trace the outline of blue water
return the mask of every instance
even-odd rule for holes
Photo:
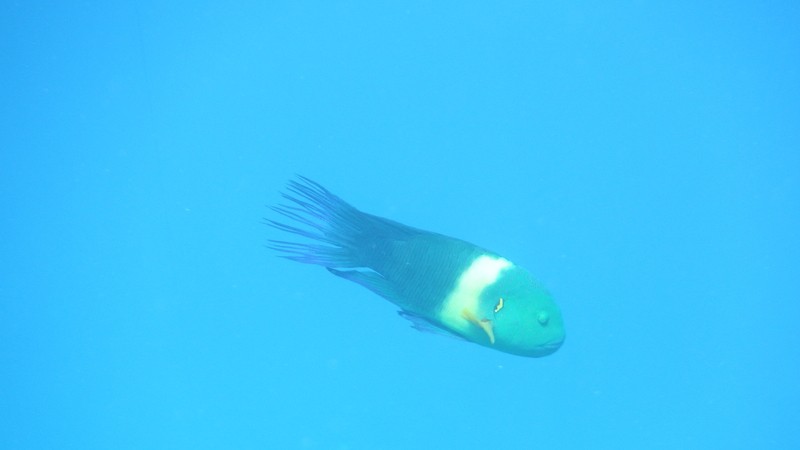
[[[5,449],[781,449],[800,448],[800,285],[800,8],[796,2],[427,2],[2,2],[0,14],[0,448]],[[282,260],[264,246],[278,233],[263,224],[287,179],[297,173],[309,176],[364,211],[460,238],[497,251],[530,270],[550,289],[564,314],[568,339],[558,353],[539,359],[527,359],[412,330],[390,303],[319,268]]]

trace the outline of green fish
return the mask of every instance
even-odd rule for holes
[[[273,207],[274,211],[291,220],[290,224],[267,220],[275,228],[310,239],[311,243],[270,240],[270,247],[282,253],[283,257],[299,262],[324,266],[335,275],[362,285],[400,308],[399,314],[412,322],[414,328],[451,335],[486,347],[521,356],[540,357],[554,353],[563,343],[565,335],[561,312],[546,289],[525,270],[500,255],[462,240],[404,225],[397,222],[360,211],[308,178],[299,176],[290,182],[282,196],[290,203]]]

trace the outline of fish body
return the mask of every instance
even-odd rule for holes
[[[315,182],[303,177],[288,182],[287,192],[282,195],[290,203],[272,208],[293,223],[267,221],[276,228],[306,238],[311,242],[270,241],[270,246],[290,260],[324,266],[333,274],[361,285],[398,306],[400,315],[412,321],[414,328],[449,334],[490,348],[517,355],[533,357],[545,356],[557,350],[565,339],[561,313],[547,290],[532,277],[529,272],[496,253],[462,240],[408,226],[391,220],[359,211]]]

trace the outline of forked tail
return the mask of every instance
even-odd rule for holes
[[[268,224],[278,229],[301,236],[316,242],[304,243],[270,239],[268,247],[281,253],[285,258],[303,263],[320,265],[330,268],[349,268],[362,267],[366,264],[360,250],[364,242],[363,238],[372,227],[372,216],[359,211],[317,183],[305,177],[298,175],[296,180],[290,180],[282,197],[289,203],[270,208],[289,219],[291,224],[271,220],[267,220]]]

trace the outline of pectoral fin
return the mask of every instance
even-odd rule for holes
[[[462,317],[470,322],[475,325],[481,328],[487,335],[491,344],[494,344],[495,340],[492,323],[489,319],[478,319],[473,312],[465,308],[462,312]]]

